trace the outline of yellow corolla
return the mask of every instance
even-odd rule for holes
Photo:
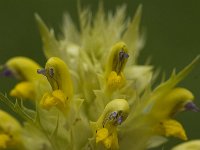
[[[20,146],[22,150],[21,144],[21,130],[22,130],[21,126],[18,122],[17,120],[16,120],[8,114],[2,110],[0,110],[0,149],[11,148],[20,149]]]
[[[105,76],[106,81],[107,85],[107,89],[110,91],[112,91],[120,88],[124,85],[125,81],[125,78],[123,72],[125,66],[129,56],[128,54],[128,50],[126,44],[123,42],[117,42],[112,48],[110,54],[108,58],[108,61],[106,65]]]
[[[10,95],[21,99],[29,99],[34,100],[38,98],[39,92],[37,92],[38,88],[39,88],[38,83],[40,83],[40,85],[48,83],[44,80],[46,79],[37,74],[37,69],[42,68],[37,63],[30,59],[26,57],[16,57],[9,59],[6,63],[3,68],[4,75],[6,76],[10,76],[11,75],[23,81],[19,83],[11,90]]]
[[[192,93],[188,90],[184,88],[182,88],[178,87],[180,88],[175,88],[170,91],[169,92],[168,94],[161,99],[157,100],[153,106],[151,111],[150,114],[151,115],[153,119],[158,120],[158,125],[156,125],[157,130],[159,134],[166,136],[172,136],[177,137],[183,140],[187,140],[187,137],[183,127],[182,126],[178,121],[172,119],[176,113],[186,110],[192,110],[197,111],[198,109],[194,104],[192,101],[194,100],[194,97]]]
[[[98,122],[91,122],[91,126],[95,135],[96,143],[101,143],[108,149],[118,149],[119,147],[117,133],[117,126],[120,125],[121,125],[121,123],[125,121],[128,116],[130,110],[129,105],[125,99],[117,99],[113,100],[107,104],[103,112],[97,121]]]
[[[68,68],[66,64],[60,59],[56,57],[49,58],[46,64],[45,69],[42,69],[38,70],[38,73],[45,75],[52,88],[52,92],[46,92],[43,96],[40,102],[41,106],[47,110],[54,106],[55,106],[63,112],[66,112],[68,109],[69,104],[73,97],[73,87],[72,82]]]

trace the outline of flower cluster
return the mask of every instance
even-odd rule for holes
[[[1,101],[5,103],[23,119],[22,125],[14,118],[2,110],[0,112],[0,149],[7,149],[11,148],[23,150],[63,150],[67,149],[74,150],[122,149],[131,150],[141,150],[156,147],[167,141],[167,137],[175,137],[186,141],[188,138],[182,125],[175,119],[175,115],[183,111],[190,110],[197,112],[200,109],[193,103],[194,97],[191,91],[182,87],[175,87],[200,61],[198,56],[191,63],[178,73],[173,72],[170,78],[154,88],[153,86],[156,76],[152,65],[138,65],[137,60],[140,50],[144,44],[144,40],[139,29],[142,12],[142,6],[139,6],[133,19],[126,18],[126,11],[125,7],[119,7],[114,14],[112,13],[105,14],[103,7],[100,6],[94,18],[89,9],[79,9],[80,30],[78,30],[68,15],[65,16],[63,28],[63,36],[58,39],[55,37],[53,29],[49,30],[41,18],[36,13],[35,17],[38,25],[42,40],[44,53],[47,59],[46,65],[43,67],[30,58],[20,56],[9,59],[1,68],[1,74],[5,76],[10,76],[21,80],[10,92],[10,97],[15,97],[17,101],[13,102],[6,95],[0,94]],[[24,100],[29,101],[32,108],[26,106]]]

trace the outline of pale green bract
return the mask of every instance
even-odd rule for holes
[[[200,110],[193,104],[194,96],[190,91],[184,88],[176,87],[176,85],[188,75],[194,67],[198,65],[200,60],[198,56],[187,66],[177,74],[174,72],[168,80],[164,81],[154,89],[152,86],[155,81],[158,72],[153,70],[153,66],[137,64],[138,55],[144,44],[144,36],[141,35],[139,29],[142,13],[142,6],[140,5],[137,10],[133,19],[126,18],[126,6],[118,7],[115,12],[106,14],[101,4],[94,18],[90,9],[85,9],[79,8],[79,14],[80,30],[77,29],[68,14],[64,16],[63,32],[63,36],[57,39],[53,29],[49,29],[37,13],[35,16],[43,44],[44,53],[47,59],[46,65],[43,69],[32,60],[24,57],[11,58],[5,65],[3,69],[11,72],[15,77],[19,77],[23,80],[14,88],[10,94],[15,97],[23,100],[16,100],[16,103],[12,103],[7,96],[0,94],[0,99],[25,120],[20,128],[20,150],[91,150],[110,149],[133,150],[143,150],[159,146],[168,141],[167,137],[173,136],[187,141],[187,136],[182,125],[174,119],[174,115],[185,110],[191,110],[196,111]],[[0,139],[5,142],[0,143],[0,148],[10,148],[9,139],[0,122]],[[23,99],[32,99],[35,107],[31,109],[24,106]]]

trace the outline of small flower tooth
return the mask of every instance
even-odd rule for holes
[[[0,75],[7,77],[10,77],[14,75],[12,71],[5,66],[2,66],[1,70]]]
[[[127,53],[122,50],[119,52],[119,61],[123,61],[124,59],[128,59],[129,56],[128,53]]]
[[[128,59],[129,58],[129,54],[128,53],[124,53],[124,58]]]
[[[185,104],[185,109],[189,111],[198,112],[200,112],[200,108],[196,106],[197,105],[193,102],[187,102],[189,103]]]
[[[45,76],[46,76],[46,69],[42,68],[43,69],[37,69],[37,73],[40,74],[41,74]]]

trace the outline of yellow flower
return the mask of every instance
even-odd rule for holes
[[[18,100],[14,103],[1,93],[0,99],[25,120],[22,127],[11,117],[0,111],[0,120],[0,148],[6,148],[19,140],[27,150],[39,150],[43,149],[54,150],[62,149],[77,150],[92,149],[90,150],[107,149],[143,150],[158,146],[167,141],[167,138],[173,136],[187,141],[187,136],[183,127],[174,117],[178,113],[186,110],[199,111],[199,108],[193,103],[194,97],[191,91],[175,86],[189,74],[189,73],[200,61],[199,56],[190,64],[177,74],[173,73],[169,80],[162,83],[152,90],[152,84],[155,80],[153,66],[141,65],[137,64],[138,55],[144,43],[143,36],[141,36],[139,27],[142,13],[142,5],[139,6],[132,20],[127,19],[126,11],[125,7],[119,7],[115,13],[105,14],[103,9],[103,5],[101,5],[93,20],[90,9],[79,9],[80,29],[76,27],[68,15],[65,16],[64,32],[62,40],[56,37],[53,29],[49,29],[38,15],[35,15],[41,35],[43,44],[43,50],[47,60],[44,70],[32,60],[24,57],[16,57],[11,59],[4,65],[3,75],[12,75],[23,80],[9,93],[13,96],[23,99],[33,99],[37,100],[33,107],[27,108],[23,101],[20,104]],[[94,119],[97,122],[89,122]]]
[[[154,117],[159,118],[165,118],[172,117],[179,112],[183,111],[187,109],[186,107],[188,103],[191,103],[194,99],[194,95],[188,90],[184,88],[179,87],[171,90],[161,99],[157,100],[154,104],[151,112]],[[161,113],[156,113],[159,112]],[[166,109],[167,108],[169,109]]]
[[[63,112],[67,110],[65,110],[67,106],[68,101],[67,103],[67,98],[61,90],[55,90],[51,93],[45,93],[40,103],[40,104],[42,107],[43,108],[48,110],[54,106],[55,106],[61,110]]]
[[[136,149],[140,149],[151,148],[159,145],[167,141],[165,137],[173,136],[183,140],[187,140],[187,136],[183,127],[180,123],[174,120],[174,116],[180,112],[188,110],[199,111],[199,110],[193,102],[194,98],[193,94],[188,90],[184,88],[175,87],[177,83],[187,75],[194,66],[198,64],[199,60],[198,56],[192,63],[187,66],[180,72],[176,75],[174,74],[166,81],[162,83],[152,91],[147,89],[142,97],[135,101],[132,108],[134,108],[129,115],[126,121],[123,125],[121,131],[122,135],[121,136],[122,139],[121,146],[125,148],[128,142],[129,144],[134,141],[130,140],[135,138],[134,143]],[[147,144],[145,145],[141,145],[141,142]],[[128,145],[126,149],[130,149]]]
[[[118,89],[124,85],[125,79],[123,74],[122,73],[118,74],[114,71],[112,71],[109,75],[108,79],[107,80],[108,88],[111,89]]]
[[[183,140],[187,140],[187,137],[185,132],[181,124],[178,122],[172,119],[176,113],[186,110],[190,110],[197,109],[192,101],[194,100],[194,97],[192,93],[188,90],[184,88],[182,88],[178,87],[180,88],[175,88],[168,92],[163,98],[158,100],[153,104],[152,109],[150,112],[152,119],[154,119],[158,120],[158,124],[155,126],[159,128],[158,129],[160,134],[169,137],[167,136],[172,136],[177,137]],[[193,108],[192,109],[191,103],[193,104]]]
[[[35,89],[33,85],[33,83],[25,81],[19,83],[14,87],[15,88],[10,91],[10,95],[14,97],[26,99],[35,98],[36,93]]]
[[[0,148],[3,149],[7,148],[8,142],[12,139],[10,139],[9,135],[5,134],[0,134]]]
[[[17,149],[21,146],[21,131],[22,129],[20,124],[12,117],[8,114],[2,110],[0,110],[0,149],[8,148],[12,148],[13,147]]]
[[[124,42],[117,42],[112,48],[110,52],[110,54],[108,58],[108,63],[106,65],[105,76],[107,84],[107,88],[112,91],[121,88],[125,83],[125,78],[123,72],[125,66],[129,56],[127,47]]]
[[[38,70],[38,72],[46,76],[52,88],[52,92],[50,93],[48,92],[44,94],[40,102],[41,106],[47,110],[55,106],[63,112],[66,112],[68,109],[69,104],[73,97],[73,87],[72,82],[68,68],[66,64],[60,59],[56,57],[53,57],[49,59],[46,64],[45,69]]]
[[[25,57],[16,57],[9,59],[6,63],[3,69],[4,69],[5,76],[6,75],[11,75],[23,81],[21,82],[14,87],[15,88],[11,90],[10,95],[21,99],[29,99],[33,100],[37,99],[39,95],[37,91],[39,90],[38,82],[39,82],[41,87],[42,83],[46,84],[46,83],[43,77],[42,77],[37,74],[37,69],[41,68],[37,63],[30,59]]]
[[[106,149],[117,149],[119,148],[117,135],[117,131],[113,131],[117,129],[114,128],[112,132],[110,130],[109,132],[107,128],[102,128],[96,131],[96,143],[102,142]]]
[[[128,116],[130,110],[129,105],[126,100],[122,99],[116,99],[114,100],[113,100],[107,104],[103,112],[97,121],[98,122],[91,122],[91,126],[95,135],[96,141],[96,143],[102,142],[104,146],[108,149],[118,149],[119,147],[117,135],[117,126],[120,125],[121,125],[121,123],[125,121]]]

